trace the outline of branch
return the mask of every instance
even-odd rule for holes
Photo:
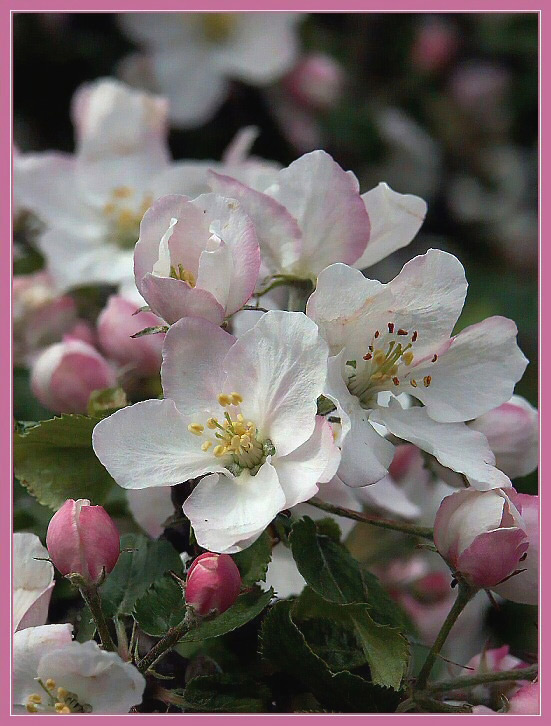
[[[388,520],[328,503],[315,497],[305,502],[324,511],[360,522],[391,530],[397,531],[414,536],[420,537],[431,540],[433,539],[433,530],[430,528],[398,521]]]
[[[455,679],[444,681],[430,685],[425,690],[431,693],[456,690],[457,689],[463,690],[481,684],[509,681],[522,681],[520,680],[532,681],[538,676],[538,664],[534,665],[520,669],[513,669],[506,671],[482,673],[476,675],[459,677]]]

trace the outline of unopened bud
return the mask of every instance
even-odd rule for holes
[[[231,607],[238,597],[241,586],[241,577],[236,564],[229,555],[208,552],[199,556],[192,564],[187,574],[186,587],[186,601],[198,615],[203,616],[215,613],[219,614]]]
[[[90,501],[86,499],[73,500],[69,498],[52,518],[48,527],[46,543],[51,560],[62,575],[77,573],[88,581],[97,582],[103,574],[111,572],[117,562],[120,552],[120,542],[119,533],[114,523],[103,507],[90,505]]]
[[[331,108],[338,102],[344,85],[344,72],[342,67],[330,56],[320,53],[312,53],[303,58],[288,75],[284,81],[284,85],[287,90],[296,101],[307,108],[317,110],[323,110]]]

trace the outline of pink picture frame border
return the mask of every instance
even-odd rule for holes
[[[460,3],[430,0],[415,3],[402,0],[368,1],[348,0],[344,6],[338,6],[335,0],[304,0],[300,2],[237,0],[230,2],[174,0],[97,0],[3,0],[0,10],[0,327],[3,340],[0,350],[0,444],[2,479],[0,490],[0,718],[34,721],[35,715],[11,715],[11,618],[12,444],[11,287],[11,195],[12,143],[11,128],[12,110],[11,61],[12,57],[11,36],[12,14],[18,12],[45,12],[206,11],[288,10],[310,12],[439,12],[538,12],[540,29],[539,208],[540,217],[539,274],[539,357],[540,383],[539,396],[541,443],[540,448],[540,497],[543,518],[550,517],[551,499],[541,484],[547,470],[541,455],[550,439],[546,413],[551,399],[551,387],[542,367],[546,354],[551,354],[551,337],[546,337],[546,312],[551,310],[551,285],[547,284],[546,273],[551,275],[551,246],[541,242],[551,238],[551,215],[542,204],[551,178],[551,159],[547,137],[541,131],[551,126],[551,88],[548,79],[551,68],[551,7],[543,0],[464,0]],[[166,714],[162,718],[185,719],[188,726],[221,726],[241,720],[264,726],[280,726],[285,723],[320,719],[332,725],[362,723],[367,716],[369,723],[388,723],[404,719],[429,719],[433,722],[485,719],[494,722],[506,717],[508,724],[533,723],[551,714],[551,693],[544,688],[541,692],[541,712],[539,716],[489,716],[425,714],[234,714],[230,715],[196,714]],[[542,526],[540,592],[540,613],[546,613],[541,604],[550,602],[551,584],[545,576],[545,553],[550,551],[551,531]],[[547,654],[551,649],[551,631],[549,619],[540,615],[540,682],[546,683]],[[158,722],[160,714],[129,714],[122,716],[86,716],[87,723],[109,724],[126,717]],[[75,721],[82,716],[64,716]]]

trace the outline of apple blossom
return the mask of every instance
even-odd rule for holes
[[[314,281],[323,268],[336,262],[343,262],[363,269],[411,241],[420,227],[426,213],[426,204],[420,198],[395,193],[385,183],[360,196],[359,182],[351,171],[345,172],[325,151],[317,150],[304,155],[276,175],[272,183],[265,190],[256,189],[229,176],[214,171],[210,173],[210,183],[214,191],[239,200],[245,211],[255,223],[264,264],[270,275],[286,275]]]
[[[213,614],[221,614],[233,605],[239,594],[241,586],[241,577],[236,564],[229,555],[206,552],[195,559],[189,568],[186,579],[185,592],[186,603],[192,607],[195,613],[203,617]]]
[[[345,79],[344,70],[340,64],[330,56],[323,53],[312,53],[303,57],[283,80],[283,85],[296,101],[308,108],[322,110],[330,108],[337,103],[341,94],[343,85]]]
[[[307,313],[318,325],[330,348],[329,371],[324,394],[335,403],[342,426],[342,455],[339,476],[349,486],[362,486],[376,482],[386,475],[394,454],[394,445],[384,437],[388,433],[414,444],[436,458],[442,465],[465,475],[471,484],[482,489],[509,486],[511,480],[494,467],[495,458],[484,435],[467,427],[464,422],[477,417],[508,400],[528,362],[516,344],[516,326],[511,320],[496,316],[471,326],[455,336],[450,335],[463,306],[467,285],[462,265],[453,255],[439,250],[430,250],[407,263],[397,277],[387,284],[365,278],[359,271],[342,264],[331,265],[319,275],[317,287],[308,302]]]
[[[53,516],[49,523],[46,540],[47,549],[54,565],[63,575],[78,573],[86,580],[96,582],[106,573],[111,572],[119,558],[120,550],[120,540],[117,528],[103,507],[90,505],[90,501],[86,499],[68,499],[65,503]]]
[[[297,54],[298,38],[295,26],[302,16],[298,13],[278,12],[274,13],[252,12],[222,13],[215,12],[193,13],[122,13],[119,17],[122,28],[127,35],[145,46],[151,79],[171,103],[171,119],[175,125],[183,128],[197,126],[212,117],[227,96],[230,77],[253,85],[264,86],[277,79],[291,67]],[[142,62],[138,55],[132,65]]]
[[[127,489],[166,486],[202,477],[182,507],[192,525],[199,545],[214,552],[237,552],[251,544],[279,512],[311,497],[318,491],[317,481],[329,480],[334,475],[336,450],[330,425],[316,414],[316,401],[322,390],[327,362],[327,348],[313,323],[303,314],[271,310],[238,340],[217,326],[201,319],[186,318],[173,325],[166,335],[161,375],[165,399],[146,401],[121,409],[96,425],[93,434],[93,450],[118,484]]]
[[[509,487],[510,496],[504,490],[498,489],[482,492],[472,489],[462,490],[444,498],[435,519],[434,530],[434,541],[440,555],[446,560],[450,567],[470,584],[480,588],[493,588],[509,578],[514,579],[515,573],[522,569],[522,564],[529,546],[526,526],[516,505],[516,492]]]
[[[34,533],[17,533],[13,534],[13,631],[19,630],[32,626],[42,625],[47,621],[49,603],[54,585],[54,570],[49,558],[48,552]]]
[[[136,314],[136,305],[120,296],[111,296],[97,320],[97,332],[99,345],[108,358],[131,370],[132,374],[139,377],[145,377],[159,373],[161,362],[161,351],[164,338],[164,334],[160,333],[133,338],[131,336],[145,328],[158,326],[163,323],[158,317],[149,312],[140,312]]]
[[[108,714],[127,714],[133,706],[140,704],[145,686],[145,679],[133,665],[124,661],[115,653],[103,651],[93,640],[82,643],[72,640],[72,627],[69,623],[26,628],[15,633],[13,641],[13,668],[12,693],[15,710],[19,712],[55,714],[85,713]]]
[[[146,213],[140,227],[140,235],[135,251],[135,278],[137,288],[150,305],[152,311],[171,324],[186,316],[202,317],[218,324],[227,316],[239,310],[247,301],[254,291],[260,265],[260,254],[253,224],[236,201],[213,194],[205,194],[192,201],[183,196],[171,195],[158,199]]]
[[[116,374],[110,363],[90,345],[80,340],[69,340],[52,345],[44,350],[34,362],[31,371],[31,387],[34,394],[43,405],[56,413],[86,413],[89,396],[94,391],[116,386]]]
[[[125,492],[128,508],[135,522],[152,538],[158,538],[163,532],[163,525],[174,513],[174,507],[171,496],[171,486],[142,489],[126,489]]]

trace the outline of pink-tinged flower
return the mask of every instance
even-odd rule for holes
[[[341,421],[342,456],[339,477],[349,486],[362,486],[376,482],[386,475],[394,454],[394,446],[385,437],[387,433],[414,444],[436,458],[441,465],[465,475],[471,484],[481,489],[510,486],[510,480],[494,466],[495,458],[484,435],[467,427],[464,423],[498,406],[509,399],[527,364],[526,359],[516,344],[517,328],[511,320],[496,316],[469,327],[456,336],[450,336],[463,306],[467,285],[462,265],[453,255],[437,250],[431,250],[407,263],[397,277],[387,284],[365,278],[359,271],[342,264],[331,265],[319,275],[317,287],[308,302],[307,313],[317,324],[330,349],[329,370],[325,393],[334,403]],[[412,398],[422,405],[409,406]]]
[[[444,499],[436,516],[434,527],[434,541],[438,551],[452,569],[473,585],[482,588],[493,588],[507,579],[523,568],[524,555],[528,551],[529,543],[525,524],[519,511],[513,502],[516,498],[516,492],[510,487],[510,496],[499,488],[482,492],[472,489],[458,491]]]
[[[145,679],[133,665],[122,660],[118,654],[104,651],[93,640],[82,643],[72,640],[72,627],[69,623],[26,628],[15,633],[13,640],[13,668],[12,695],[15,713],[25,713],[67,714],[74,713],[117,714],[128,713],[133,706],[140,704],[145,687]]]
[[[161,325],[162,321],[152,313],[146,312],[136,313],[136,305],[120,296],[111,296],[97,320],[97,332],[99,345],[108,358],[127,368],[134,376],[145,377],[153,375],[159,372],[161,363],[161,356],[164,334],[160,333],[133,338],[131,336],[144,329]]]
[[[163,532],[163,525],[174,513],[174,507],[171,496],[171,486],[142,489],[129,489],[125,490],[128,508],[135,522],[152,538],[158,538]]]
[[[298,13],[278,12],[274,13],[250,12],[226,13],[207,12],[203,13],[122,13],[119,17],[122,28],[129,37],[143,45],[148,57],[148,77],[171,101],[171,118],[174,125],[183,128],[200,125],[213,116],[227,96],[230,79],[240,80],[250,85],[264,86],[279,78],[292,66],[298,52],[298,35],[295,26],[302,16]],[[132,66],[143,62],[137,55]],[[135,81],[137,74],[132,71]]]
[[[70,296],[57,294],[51,277],[43,271],[27,275],[14,275],[12,290],[14,361],[18,363],[29,364],[40,349],[57,341],[74,326],[77,320],[77,310],[75,302]]]
[[[467,676],[489,673],[495,673],[528,667],[527,663],[510,654],[509,644],[493,649],[485,649],[480,653],[476,655],[467,663],[466,668],[461,674]],[[453,692],[454,699],[466,700],[471,703],[490,706],[497,703],[503,704],[505,698],[510,699],[523,685],[527,685],[528,681],[512,681],[504,681],[487,684],[482,684],[466,689],[459,689]]]
[[[469,424],[470,428],[479,431],[485,435],[496,458],[496,466],[511,478],[524,476],[535,470],[538,464],[539,444],[539,422],[538,411],[523,398],[515,395],[509,401],[477,418]]]
[[[122,409],[97,424],[92,435],[95,453],[122,488],[133,489],[164,486],[202,477],[182,507],[192,524],[199,545],[214,552],[237,552],[252,543],[279,512],[311,497],[318,491],[318,481],[329,480],[335,472],[335,445],[329,424],[316,415],[316,398],[321,394],[327,363],[327,348],[315,325],[304,314],[274,311],[267,313],[238,340],[214,324],[195,318],[182,319],[170,328],[165,339],[161,375],[165,399],[146,401]]]
[[[48,552],[36,535],[29,533],[14,533],[13,538],[13,631],[19,630],[33,626],[43,625],[47,621],[49,603],[54,585],[54,570],[52,564],[48,561],[49,557]]]
[[[419,69],[426,72],[437,72],[447,65],[453,59],[458,47],[458,36],[456,28],[448,22],[429,16],[417,29],[411,52],[412,63]]]
[[[117,562],[120,552],[120,542],[119,533],[114,523],[103,507],[90,505],[90,501],[86,499],[73,500],[69,498],[50,520],[47,533],[46,544],[51,560],[62,575],[78,573],[85,579],[95,582],[105,573],[111,572]]]
[[[95,347],[97,343],[96,331],[92,324],[84,320],[77,320],[73,326],[63,335],[62,342],[67,342],[73,340],[84,342],[91,346]]]
[[[476,715],[490,715],[499,713],[503,713],[513,715],[540,715],[540,683],[528,683],[518,690],[508,698],[506,706],[498,711],[496,711],[484,705],[477,705],[473,707],[472,713]]]
[[[533,605],[538,605],[539,575],[540,529],[539,524],[539,495],[516,494],[515,503],[521,512],[524,521],[525,529],[529,541],[529,545],[526,558],[520,565],[518,569],[522,570],[519,574],[493,589],[501,596],[515,602]]]
[[[283,274],[315,281],[318,274],[326,267],[336,262],[343,262],[363,269],[411,241],[421,225],[426,212],[426,204],[420,198],[394,193],[385,183],[360,196],[359,182],[351,171],[345,172],[325,151],[317,150],[304,155],[276,175],[272,183],[263,190],[249,186],[227,175],[210,172],[210,182],[214,191],[240,201],[245,211],[255,223],[264,265],[268,274]]]
[[[57,343],[44,350],[34,363],[31,372],[31,387],[34,394],[43,405],[56,413],[86,413],[89,396],[94,391],[116,386],[116,375],[112,366],[91,346],[79,340],[70,340],[65,342]]]
[[[310,109],[317,110],[325,110],[334,106],[338,101],[341,95],[345,79],[344,68],[334,59],[325,53],[310,53],[302,58],[283,80],[284,87],[298,103]]]
[[[190,201],[187,197],[172,195],[159,199],[146,213],[140,227],[140,235],[135,252],[135,277],[137,288],[155,313],[171,324],[184,317],[203,317],[219,325],[226,316],[238,311],[254,292],[260,266],[260,253],[253,223],[242,210],[238,202],[211,193]]]
[[[203,616],[222,613],[232,606],[238,597],[241,587],[241,576],[236,564],[229,555],[206,552],[195,559],[187,574],[185,590],[186,603],[191,606],[198,615]]]

